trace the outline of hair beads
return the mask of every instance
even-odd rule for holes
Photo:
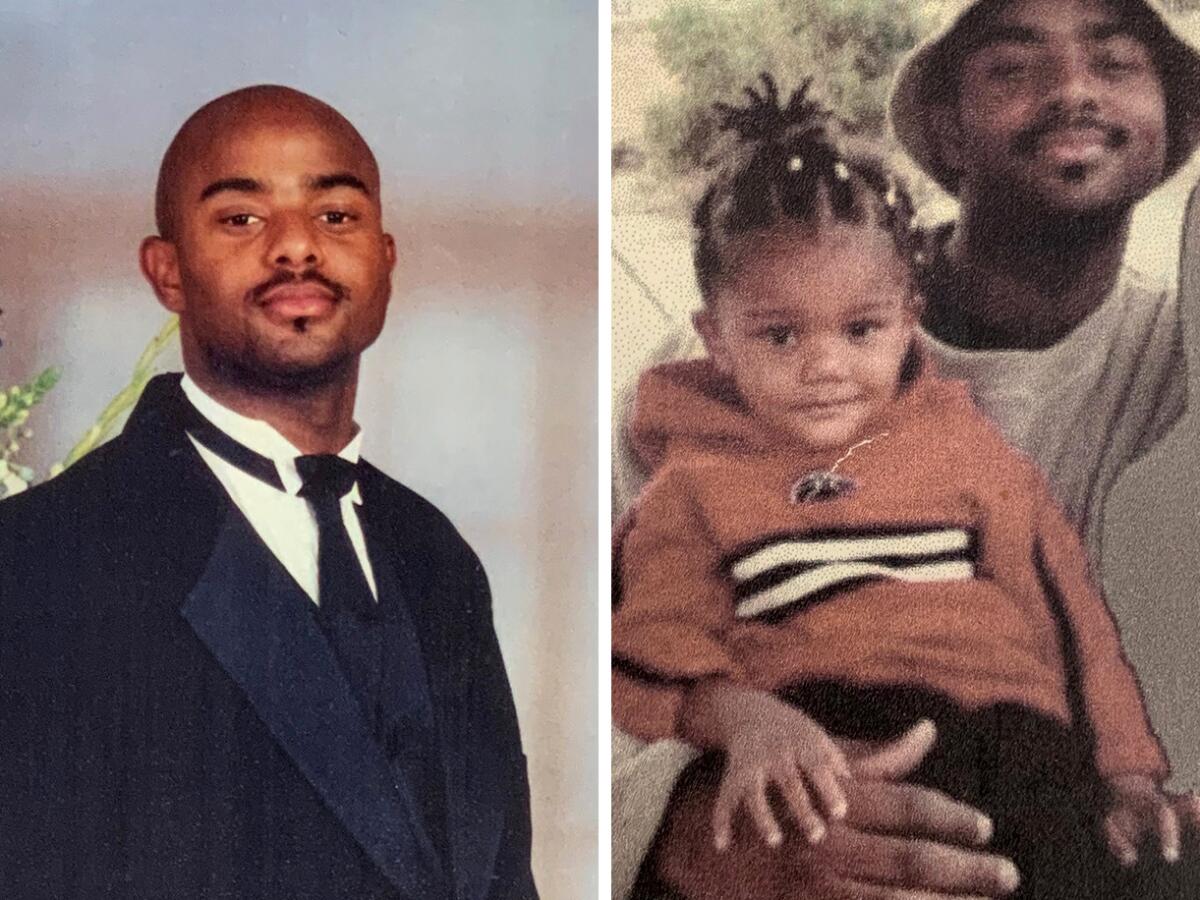
[[[706,303],[727,269],[729,247],[736,239],[792,221],[820,229],[846,223],[889,230],[902,259],[910,261],[917,245],[911,231],[913,208],[908,194],[887,169],[880,155],[838,146],[831,126],[836,124],[831,113],[807,96],[811,80],[806,80],[782,105],[775,81],[764,72],[761,89],[746,87],[747,103],[743,106],[715,103],[720,130],[732,132],[737,141],[716,162],[721,168],[695,209],[693,223],[696,229],[694,256],[699,285]]]

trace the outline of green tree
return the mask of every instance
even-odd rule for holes
[[[686,171],[702,163],[712,146],[716,131],[711,106],[715,101],[736,102],[745,86],[754,83],[760,71],[770,72],[786,92],[808,77],[813,77],[815,93],[854,129],[877,136],[885,134],[887,96],[898,62],[936,22],[936,11],[926,4],[891,0],[841,0],[837,3],[815,3],[810,0],[747,0],[718,6],[701,0],[679,0],[650,23],[659,59],[681,87],[677,95],[662,100],[647,112],[648,143],[677,171]]]

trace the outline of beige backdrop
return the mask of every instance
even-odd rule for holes
[[[29,422],[36,433],[21,455],[41,472],[62,456],[127,380],[137,355],[166,318],[138,273],[135,248],[152,227],[152,197],[158,159],[183,118],[201,103],[233,87],[266,81],[290,84],[333,103],[359,127],[382,163],[385,224],[397,237],[400,255],[388,327],[365,359],[359,409],[366,457],[443,508],[480,554],[492,582],[497,628],[513,685],[531,772],[535,875],[545,900],[595,896],[597,873],[596,592],[596,346],[596,7],[588,0],[517,0],[500,8],[481,2],[258,3],[160,4],[147,0],[88,5],[56,0],[0,1],[0,333],[0,385],[7,386],[50,364],[62,365],[64,378]],[[177,369],[177,347],[162,362]]]

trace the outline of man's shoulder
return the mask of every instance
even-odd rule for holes
[[[84,605],[73,602],[83,582],[110,586],[96,591],[96,596],[106,598],[113,592],[108,589],[126,576],[129,563],[135,558],[133,543],[135,532],[145,540],[162,539],[130,525],[147,521],[130,485],[124,446],[113,442],[96,449],[60,475],[0,502],[0,597],[8,616],[19,606],[36,601],[29,609],[52,610],[63,624],[87,613]]]
[[[77,521],[82,516],[104,511],[115,512],[118,505],[130,495],[127,475],[128,453],[120,436],[94,450],[57,476],[0,501],[0,531],[33,526],[40,522],[54,522],[64,518]]]
[[[1177,283],[1166,273],[1155,273],[1128,262],[1122,266],[1110,297],[1123,297],[1128,300],[1124,305],[1127,314],[1145,318],[1153,318],[1164,311],[1173,312],[1178,306],[1179,291]]]
[[[421,547],[427,552],[458,556],[465,554],[475,565],[477,561],[473,550],[448,516],[431,501],[410,487],[386,474],[364,459],[363,491],[369,495],[367,502],[378,504],[382,515],[386,517],[394,532],[401,537],[405,545]]]

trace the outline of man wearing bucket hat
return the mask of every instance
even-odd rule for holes
[[[927,308],[922,322],[943,375],[969,381],[978,403],[998,422],[1008,438],[1043,464],[1070,516],[1086,535],[1093,558],[1099,560],[1100,521],[1106,496],[1120,472],[1164,435],[1185,407],[1186,367],[1175,291],[1146,277],[1124,262],[1132,207],[1185,162],[1200,140],[1200,56],[1176,36],[1156,8],[1140,0],[975,0],[964,4],[948,26],[913,53],[898,74],[890,111],[897,138],[917,163],[960,202],[959,221],[931,233],[922,280]]]
[[[970,381],[977,399],[1013,441],[1041,462],[1097,555],[1104,497],[1122,470],[1159,440],[1180,416],[1186,402],[1186,371],[1176,295],[1124,265],[1131,210],[1148,192],[1181,167],[1200,140],[1200,57],[1176,35],[1157,8],[1141,0],[976,0],[962,3],[945,27],[908,57],[897,78],[891,113],[898,138],[920,166],[960,201],[960,221],[931,234],[922,274],[931,350],[945,374]],[[1003,896],[1013,888],[996,858],[965,848],[973,842],[961,809],[944,807],[944,799],[908,786],[875,783],[851,800],[851,823],[794,860],[797,899]],[[632,753],[621,760],[614,774],[614,832],[633,817],[620,806],[665,802],[668,790],[652,795]],[[681,747],[655,744],[637,755],[662,772],[687,761]],[[1160,812],[1173,828],[1196,827],[1196,799],[1185,797]],[[631,849],[615,838],[614,851]]]

